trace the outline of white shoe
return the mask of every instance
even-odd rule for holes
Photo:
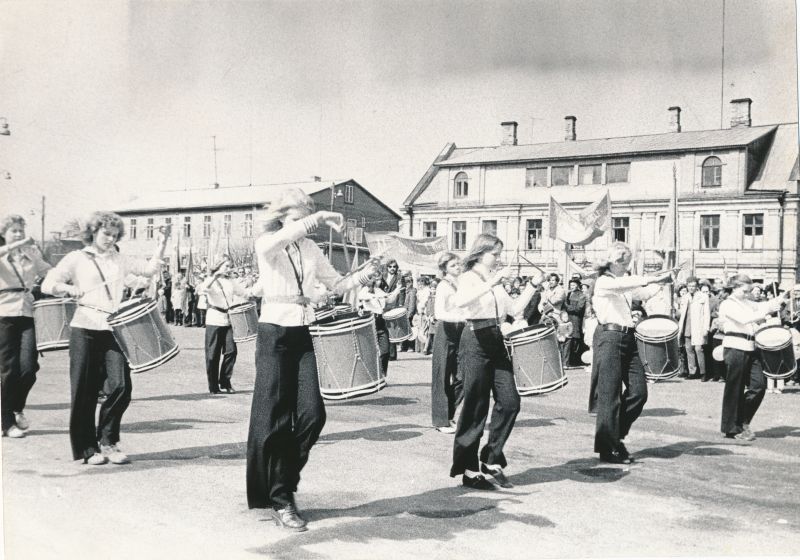
[[[95,452],[92,456],[85,458],[84,463],[95,466],[104,464],[108,461],[106,457],[100,453]]]
[[[14,412],[16,426],[22,430],[28,430],[30,426],[29,422],[25,416],[23,412]]]
[[[2,433],[3,435],[11,438],[21,438],[25,437],[25,432],[15,425],[13,425]]]
[[[456,432],[456,428],[451,425],[452,426],[448,426],[438,427],[436,428],[439,432],[447,434],[453,434]]]
[[[129,457],[122,452],[116,443],[111,445],[101,445],[101,451],[102,455],[108,459],[111,463],[116,464],[125,464],[130,463]]]

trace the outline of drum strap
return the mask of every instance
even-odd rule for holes
[[[455,291],[457,291],[457,287],[455,283],[451,280],[445,277],[441,280],[451,286],[451,288]]]
[[[295,264],[294,260],[291,256],[288,245],[285,249],[286,254],[293,271],[297,283],[300,296],[304,296],[303,286],[302,286],[304,278],[304,271],[302,257],[299,246],[296,241],[291,244],[295,249],[298,257],[298,265]]]
[[[21,285],[22,291],[28,292],[28,289],[23,279],[23,278],[10,255],[8,257],[8,261],[12,268],[17,278]]]
[[[24,292],[28,292],[30,291],[26,288],[20,287],[13,287],[9,288],[6,288],[0,289],[0,293],[7,293]]]
[[[495,318],[500,324],[500,316],[498,303],[496,295],[494,292],[494,286],[492,286],[489,293],[491,294],[493,299],[495,311]],[[473,269],[473,273],[474,271],[485,283],[488,280],[482,276],[479,272]]]
[[[208,306],[211,308],[217,310],[221,312],[226,313],[230,307],[230,304],[225,293],[224,287],[222,283],[220,282],[218,277],[215,277],[213,283],[217,283],[219,287],[224,300],[225,300],[227,309],[223,310],[221,308],[211,305]]]
[[[94,265],[98,272],[104,287],[107,295],[113,306],[114,301],[104,274],[102,271],[93,254],[89,253],[88,251],[84,251],[84,253]]]

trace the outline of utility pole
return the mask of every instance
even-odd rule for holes
[[[725,66],[724,62],[725,50],[725,14],[726,0],[722,0],[722,30],[721,53],[721,83],[720,116],[720,129],[723,129],[724,97],[724,74]]]
[[[45,207],[46,197],[42,195],[41,206],[41,248],[43,255],[45,248]]]
[[[214,189],[219,188],[218,176],[217,159],[217,152],[218,150],[216,144],[216,137],[214,134],[212,137],[213,146],[214,166],[215,181],[214,182]]]

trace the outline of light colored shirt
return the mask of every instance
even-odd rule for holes
[[[783,297],[774,298],[768,301],[757,302],[739,299],[734,296],[730,296],[721,303],[719,309],[719,325],[725,333],[722,343],[723,347],[738,349],[744,351],[753,351],[755,346],[753,341],[730,335],[732,333],[738,333],[748,335],[754,335],[756,330],[761,326],[756,323],[763,322],[768,314],[780,310],[783,301]]]
[[[229,326],[230,322],[229,317],[227,312],[222,312],[212,307],[212,306],[227,310],[231,307],[240,303],[244,303],[251,295],[249,289],[246,289],[237,281],[222,277],[216,278],[212,276],[203,281],[197,288],[197,292],[206,296],[206,302],[207,308],[205,325],[218,326]]]
[[[660,290],[660,286],[656,284],[647,285],[650,279],[642,276],[624,276],[616,277],[609,273],[601,276],[596,280],[592,302],[592,306],[599,324],[616,324],[628,327],[634,327],[631,311],[631,300],[636,299],[645,301],[656,295]]]
[[[538,307],[540,312],[545,313],[549,312],[552,310],[559,311],[563,310],[566,293],[562,285],[557,285],[551,289],[548,285],[542,292],[541,299]]]
[[[147,261],[120,254],[115,249],[101,254],[97,253],[93,247],[70,252],[54,268],[49,271],[42,285],[42,292],[54,295],[66,295],[65,288],[71,284],[82,291],[83,295],[78,300],[78,305],[71,323],[72,327],[94,330],[110,330],[107,321],[108,316],[119,308],[125,286],[125,279],[128,274],[150,277],[160,271],[161,259],[153,258]],[[107,292],[97,267],[92,263],[93,257],[106,279]]]
[[[491,286],[477,270],[473,269],[460,274],[458,288],[451,301],[461,308],[465,319],[469,320],[494,318],[504,322],[506,315],[516,316],[524,311],[525,306],[529,303],[535,289],[528,283],[519,298],[513,299],[507,294],[501,285]],[[440,282],[436,296],[438,300],[438,291],[442,285]]]
[[[275,324],[285,326],[299,326],[311,324],[316,320],[313,307],[307,304],[275,302],[268,301],[270,297],[313,296],[315,284],[321,283],[330,290],[342,293],[366,282],[368,274],[362,273],[342,277],[333,267],[316,244],[304,236],[318,228],[316,221],[312,216],[286,225],[277,231],[263,234],[257,240],[255,246],[259,267],[259,285],[264,299],[261,311],[260,322]]]
[[[381,289],[376,287],[372,293],[366,285],[359,290],[358,296],[359,304],[364,310],[377,315],[382,315],[386,306],[387,296],[386,292]]]
[[[37,249],[27,247],[21,250],[17,249],[0,258],[0,290],[12,288],[24,288],[28,291],[5,292],[0,291],[0,317],[16,317],[21,316],[32,317],[34,299],[30,290],[37,276],[51,268],[49,264],[43,260]]]
[[[434,304],[434,317],[438,320],[449,322],[463,322],[465,318],[463,309],[456,305],[454,299],[457,291],[450,284],[449,280],[443,280],[438,284]]]

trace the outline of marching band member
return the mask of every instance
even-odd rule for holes
[[[454,414],[463,397],[463,376],[458,370],[458,349],[465,323],[463,311],[453,302],[457,289],[458,278],[461,272],[461,262],[455,254],[447,252],[439,257],[438,266],[442,276],[437,292],[434,304],[434,314],[437,320],[433,345],[431,399],[432,419],[433,425],[440,432],[450,434],[455,432]]]
[[[388,294],[385,306],[385,311],[404,306],[405,300],[405,289],[398,263],[395,259],[391,259],[386,262],[385,273],[379,286],[382,290]],[[389,360],[393,361],[397,359],[397,343],[390,343],[389,348]]]
[[[314,212],[314,201],[300,189],[292,188],[281,192],[268,208],[268,231],[258,238],[255,245],[263,297],[256,349],[256,374],[250,420],[247,454],[247,495],[249,508],[268,508],[274,521],[284,528],[296,531],[306,531],[306,522],[298,513],[294,499],[302,469],[325,424],[325,409],[320,392],[314,350],[308,327],[315,319],[307,294],[311,293],[316,282],[320,282],[331,290],[342,293],[364,283],[377,270],[372,262],[359,273],[341,277],[331,265],[314,242],[304,237],[323,224],[338,230],[343,227],[343,215],[326,211]]]
[[[0,387],[3,437],[22,438],[30,425],[24,413],[27,397],[36,380],[36,374],[39,368],[33,317],[33,299],[31,289],[37,277],[51,268],[42,258],[32,238],[25,235],[25,220],[20,215],[7,215],[0,224],[0,233],[6,244],[0,247]],[[34,250],[26,250],[30,246]]]
[[[753,287],[752,280],[746,274],[737,274],[730,279],[732,294],[719,305],[719,323],[724,332],[723,345],[726,374],[722,405],[721,430],[726,437],[744,441],[753,441],[755,436],[750,429],[750,423],[758,409],[765,393],[765,384],[760,364],[756,362],[754,339],[756,324],[763,321],[768,314],[778,311],[786,301],[787,292],[768,301],[752,301]]]
[[[231,381],[238,351],[228,314],[230,308],[235,297],[245,300],[251,296],[250,290],[244,289],[240,283],[227,277],[232,263],[227,256],[209,270],[209,276],[197,287],[197,292],[206,296],[205,341],[205,352],[206,370],[209,393],[213,395],[224,391],[230,394],[235,393]]]
[[[566,295],[564,288],[560,284],[560,276],[556,273],[551,273],[548,278],[548,282],[542,292],[539,307],[542,317],[554,313],[560,313],[564,306],[564,302]]]
[[[518,298],[512,299],[499,284],[512,273],[510,266],[498,272],[493,272],[503,248],[503,242],[491,234],[479,234],[463,264],[465,272],[459,277],[458,289],[451,301],[462,308],[466,322],[459,345],[459,362],[464,378],[463,404],[454,439],[453,462],[449,476],[462,475],[462,484],[466,487],[483,490],[492,490],[496,487],[484,475],[490,476],[500,487],[512,488],[503,471],[507,464],[503,448],[513,428],[520,405],[511,362],[505,348],[500,326],[508,315],[516,316],[522,313],[529,302],[541,277],[526,286]],[[478,453],[481,438],[487,418],[491,394],[495,400],[488,441]]]
[[[653,277],[626,275],[632,256],[630,248],[623,242],[615,242],[609,248],[605,259],[596,266],[598,277],[595,282],[592,300],[592,306],[598,321],[593,343],[592,377],[597,379],[596,394],[596,426],[594,450],[603,462],[629,464],[632,460],[622,441],[641,412],[647,399],[647,384],[634,335],[634,323],[630,300],[634,298],[644,301],[656,295],[661,287],[657,284],[672,281],[672,270]]]
[[[386,305],[388,294],[379,287],[382,284],[381,277],[376,277],[360,289],[358,295],[359,308],[364,310],[373,314],[375,318],[375,323],[378,346],[380,354],[380,364],[384,376],[388,374],[389,352],[390,346],[387,328],[383,315]],[[396,288],[394,294],[400,291]]]
[[[113,212],[95,212],[90,217],[83,232],[84,249],[70,252],[48,273],[42,286],[42,292],[78,298],[78,305],[71,323],[69,347],[71,394],[70,435],[73,457],[91,465],[99,465],[110,461],[116,464],[128,463],[130,459],[119,449],[121,419],[130,402],[132,390],[129,365],[113,335],[107,321],[108,316],[117,310],[122,299],[125,277],[129,274],[151,277],[159,272],[169,233],[169,227],[159,229],[157,248],[149,262],[119,254],[114,245],[124,234],[124,226],[121,218]],[[98,424],[94,425],[98,388],[106,386],[107,397],[100,407]]]

